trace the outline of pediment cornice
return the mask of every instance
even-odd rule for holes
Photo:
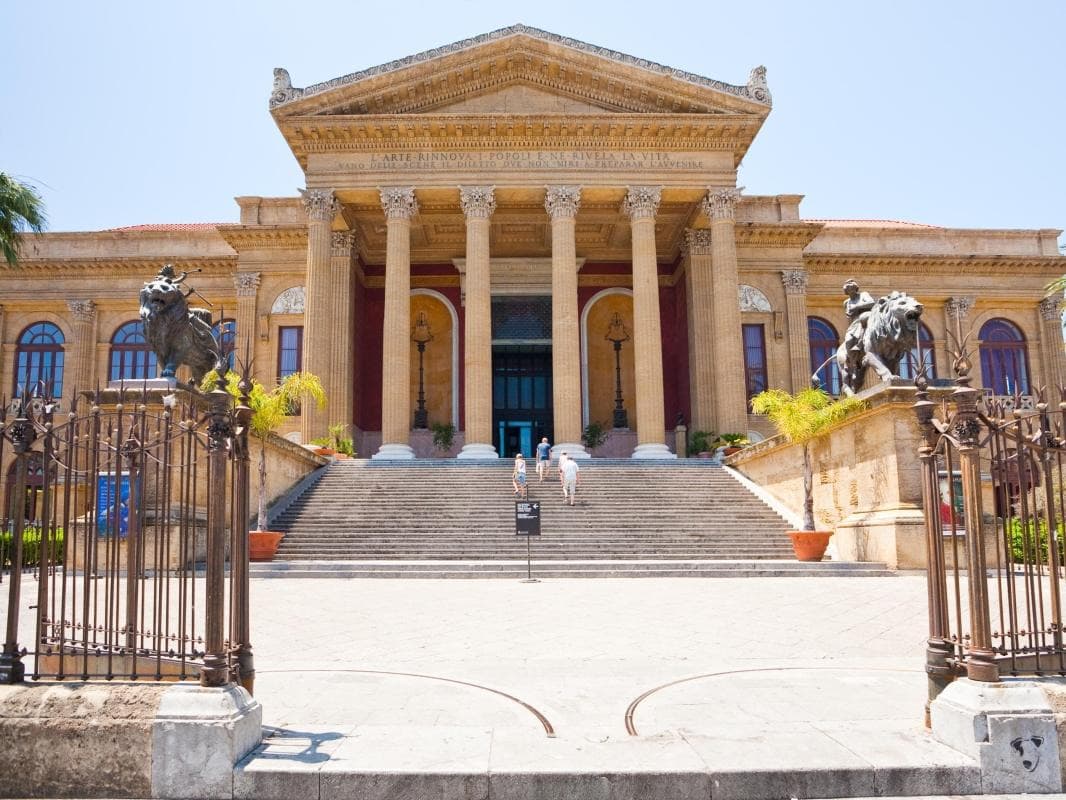
[[[1012,273],[1052,278],[1062,275],[1064,260],[1061,256],[1041,256],[1029,257],[1007,256],[984,256],[928,255],[896,256],[877,254],[805,255],[803,259],[804,266],[813,273],[840,274],[844,270],[898,274],[921,274],[938,273],[1003,277]]]
[[[272,226],[218,225],[218,231],[230,246],[238,252],[253,250],[305,249],[307,245],[307,226]]]
[[[94,273],[102,275],[113,273],[125,277],[132,273],[149,277],[157,272],[163,263],[172,263],[177,270],[199,270],[206,276],[231,273],[237,269],[238,257],[234,255],[226,257],[170,257],[162,256],[127,258],[117,257],[20,259],[16,268],[0,269],[0,277],[10,277],[21,272],[38,273],[44,272],[57,275],[83,278]]]

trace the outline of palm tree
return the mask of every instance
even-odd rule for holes
[[[20,234],[27,229],[39,234],[43,231],[46,221],[43,209],[43,200],[35,188],[19,181],[5,173],[0,172],[0,248],[8,264],[13,267],[17,265],[21,242]]]
[[[813,470],[811,460],[810,443],[855,412],[865,407],[865,402],[852,396],[835,400],[823,390],[815,388],[807,388],[793,395],[779,389],[770,389],[752,397],[752,409],[754,413],[766,415],[780,433],[790,442],[802,445],[804,501],[803,531],[815,531],[813,507]]]

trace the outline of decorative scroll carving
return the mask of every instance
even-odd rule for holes
[[[772,96],[769,90],[766,75],[766,67],[761,65],[752,69],[746,86],[749,97],[757,101],[770,105],[772,104]]]
[[[302,314],[305,310],[305,286],[296,286],[285,290],[279,294],[272,305],[271,310],[271,314]]]
[[[239,272],[234,275],[234,283],[238,297],[255,297],[261,278],[261,273],[257,272]]]
[[[772,312],[772,307],[768,299],[764,293],[758,289],[749,285],[740,284],[738,288],[738,295],[740,310],[743,312]]]
[[[557,218],[571,218],[575,217],[580,206],[581,192],[581,186],[547,186],[545,197],[545,208],[549,216],[553,220]]]
[[[691,255],[708,255],[711,253],[712,241],[711,231],[707,229],[686,229],[682,248]]]
[[[96,304],[91,300],[67,300],[68,308],[76,321],[85,323],[92,322],[96,315]]]
[[[703,208],[708,217],[714,220],[726,219],[730,220],[734,219],[736,202],[740,199],[743,187],[730,188],[711,188],[703,201]]]
[[[976,303],[975,297],[969,296],[963,297],[951,297],[945,303],[945,310],[948,317],[952,322],[965,320]]]
[[[654,219],[661,200],[661,193],[662,187],[654,187],[642,186],[640,187],[629,187],[622,208],[623,213],[627,213],[632,220],[649,218]]]
[[[331,236],[331,254],[335,256],[349,256],[355,244],[356,239],[354,231],[340,231],[338,232],[333,232]]]
[[[340,205],[331,189],[299,189],[303,206],[310,220],[330,222],[340,209]]]
[[[409,219],[418,213],[418,206],[413,187],[387,187],[380,189],[381,203],[387,219]]]
[[[292,86],[290,75],[286,69],[282,68],[274,68],[274,74],[273,85],[270,101],[271,108],[302,96],[303,90]]]
[[[1039,309],[1042,319],[1049,321],[1057,321],[1061,318],[1063,298],[1059,296],[1050,296],[1041,300],[1039,304]]]
[[[781,280],[787,294],[793,295],[798,294],[805,294],[807,290],[809,276],[806,270],[781,270]]]
[[[493,186],[459,186],[460,204],[464,214],[468,219],[473,218],[488,219],[496,209]]]

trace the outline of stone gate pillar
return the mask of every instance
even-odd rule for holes
[[[811,385],[811,370],[807,317],[806,297],[808,282],[808,273],[804,270],[782,270],[781,277],[786,295],[786,312],[790,360],[791,391],[795,393]]]
[[[330,368],[330,351],[333,339],[332,303],[330,281],[331,226],[333,218],[340,209],[331,189],[301,190],[303,204],[308,217],[308,235],[302,367],[304,371],[314,374],[327,386]],[[327,434],[329,408],[320,409],[313,401],[301,404],[301,433],[304,444]],[[327,395],[327,403],[332,403],[333,398]]]

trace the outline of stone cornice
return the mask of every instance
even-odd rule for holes
[[[238,252],[268,249],[274,250],[283,249],[305,250],[307,246],[307,229],[306,225],[294,226],[269,226],[219,225],[218,231],[229,245]]]
[[[780,247],[803,248],[816,238],[822,228],[820,223],[735,223],[734,231],[737,245],[752,247]]]
[[[288,106],[303,109],[321,108],[358,92],[360,83],[364,94],[373,89],[379,93],[392,83],[429,83],[429,75],[446,84],[448,74],[455,74],[464,64],[501,53],[505,58],[502,78],[506,79],[517,73],[548,74],[530,61],[538,57],[570,68],[570,73],[580,75],[599,64],[599,72],[631,73],[636,81],[682,94],[704,95],[704,103],[712,98],[724,106],[768,111],[772,101],[766,82],[765,68],[753,69],[745,86],[736,86],[524,25],[514,25],[303,88],[293,87],[288,72],[276,68],[270,106],[272,110]],[[401,95],[408,103],[419,100],[412,92]],[[610,92],[609,84],[602,91]]]
[[[0,264],[0,280],[7,278],[18,278],[23,272],[38,273],[45,272],[57,275],[84,278],[98,271],[103,275],[110,271],[119,272],[123,278],[131,273],[148,277],[156,273],[163,263],[172,263],[177,271],[198,269],[209,275],[230,274],[236,270],[238,259],[234,256],[220,258],[216,257],[185,258],[181,257],[149,257],[123,258],[103,257],[87,259],[20,259],[17,269],[5,269]]]
[[[985,256],[927,255],[897,256],[878,254],[816,255],[803,254],[804,265],[813,272],[823,272],[834,273],[845,269],[907,274],[937,272],[956,274],[996,276],[1007,279],[1011,271],[1033,276],[1052,278],[1060,276],[1063,271],[1064,259],[1059,256]]]

